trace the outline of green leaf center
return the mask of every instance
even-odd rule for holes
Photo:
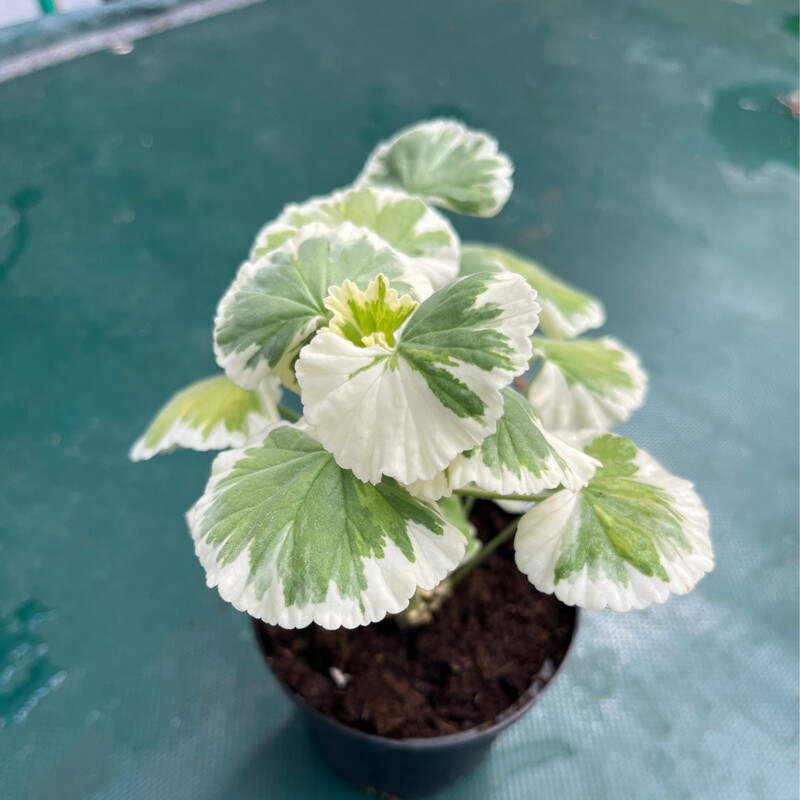
[[[324,302],[327,309],[334,314],[326,331],[336,332],[360,348],[377,345],[389,350],[396,346],[395,333],[419,304],[407,295],[399,296],[397,291],[391,288],[387,279],[383,274],[379,274],[363,292],[355,284],[347,279],[341,287],[332,287],[329,295]]]

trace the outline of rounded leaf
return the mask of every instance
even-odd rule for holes
[[[556,339],[572,339],[588,330],[600,327],[605,323],[605,311],[600,301],[576,289],[553,276],[538,264],[501,248],[470,244],[462,248],[460,274],[465,275],[486,271],[493,272],[507,270],[522,275],[535,290],[541,307],[540,318],[540,328],[546,336]]]
[[[222,453],[215,461],[205,493],[187,515],[198,557],[206,570],[208,586],[217,586],[222,598],[261,620],[287,628],[303,627],[313,622],[329,629],[367,624],[404,609],[417,588],[432,589],[460,562],[466,546],[465,535],[444,518],[436,506],[416,499],[391,479],[374,486],[360,482],[351,472],[341,469],[302,424],[290,426],[281,422],[243,448]]]
[[[599,463],[578,449],[572,447],[544,429],[538,416],[528,401],[511,387],[502,390],[504,402],[503,413],[498,420],[495,432],[487,437],[478,447],[458,455],[448,466],[431,481],[415,483],[408,487],[412,494],[432,499],[438,499],[470,484],[487,491],[505,495],[532,495],[559,486],[576,490],[587,484]]]
[[[459,240],[457,234],[444,216],[418,198],[386,188],[361,186],[311,200],[300,205],[291,204],[286,207],[279,218],[262,229],[257,236],[250,257],[253,261],[279,247],[305,225],[315,222],[333,228],[347,222],[370,230],[396,250],[411,258],[429,280],[433,288],[439,288],[455,278],[459,267]]]
[[[511,192],[513,167],[508,157],[499,151],[496,140],[488,134],[470,130],[457,121],[440,119],[419,124],[402,131],[389,141],[378,146],[368,160],[359,181],[374,185],[391,187],[419,197],[432,204],[463,214],[484,217],[494,216],[503,208]]]
[[[627,419],[633,411],[643,403],[648,379],[635,354],[610,337],[564,341],[557,341],[534,337],[534,354],[543,360],[528,390],[528,398],[540,414],[546,428],[557,431],[574,431],[583,429],[604,430]]]
[[[713,568],[708,515],[690,482],[671,475],[629,440],[608,433],[592,439],[584,450],[603,464],[586,487],[576,493],[563,490],[538,504],[521,518],[515,542],[516,563],[540,591],[553,593],[565,603],[595,610],[629,611],[665,601],[670,593],[687,594],[702,576]]]
[[[277,404],[280,398],[280,387],[276,378],[268,377],[253,391],[243,390],[222,374],[195,383],[177,393],[159,412],[143,435],[133,446],[130,455],[132,461],[147,460],[157,454],[183,448],[202,451],[242,446],[249,438],[279,419]]]
[[[331,286],[339,286],[347,279],[363,289],[379,274],[386,275],[397,289],[422,300],[431,293],[430,283],[411,260],[401,255],[369,231],[346,222],[334,229],[315,223],[305,227],[296,235],[254,263],[246,262],[220,303],[216,315],[214,336],[217,361],[232,381],[245,388],[255,388],[268,374],[275,373],[288,388],[296,390],[294,363],[301,348],[330,318],[330,311],[323,305]]]
[[[318,438],[342,466],[352,470],[360,479],[376,483],[386,474],[405,484],[432,478],[461,452],[477,445],[493,431],[504,404],[500,390],[526,369],[530,352],[530,333],[536,328],[538,307],[534,292],[519,276],[482,274],[461,279],[443,287],[417,308],[393,337],[394,346],[360,346],[339,331],[322,331],[301,352],[296,368],[306,417]]]

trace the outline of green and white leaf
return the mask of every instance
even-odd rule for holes
[[[533,340],[534,354],[543,360],[528,389],[528,398],[541,415],[544,425],[551,431],[571,431],[585,429],[604,430],[627,419],[633,411],[643,403],[648,379],[635,354],[610,337],[564,341],[547,340],[537,336]]]
[[[463,214],[484,217],[494,216],[503,208],[511,192],[513,167],[508,157],[499,151],[496,140],[488,134],[471,130],[456,121],[440,119],[422,123],[401,131],[391,140],[378,146],[368,160],[358,182],[398,189],[421,198],[430,203]]]
[[[164,453],[180,448],[188,448],[201,451],[241,446],[253,435],[279,419],[277,404],[280,398],[280,389],[277,379],[268,376],[254,391],[245,390],[230,381],[223,374],[194,383],[177,393],[159,412],[143,435],[134,445],[129,454],[132,461],[146,460],[159,453]]]
[[[477,535],[477,529],[469,520],[463,504],[458,496],[444,497],[437,501],[437,506],[444,517],[462,532],[466,540],[466,547],[461,564],[481,549],[482,544]]]
[[[329,629],[367,624],[404,609],[417,588],[432,589],[461,561],[465,548],[465,535],[443,517],[436,506],[416,499],[391,479],[374,486],[360,482],[351,472],[341,469],[302,424],[292,426],[280,423],[243,448],[222,453],[216,458],[205,493],[187,515],[198,557],[206,570],[208,586],[217,586],[221,596],[236,607],[268,623],[291,629],[315,623]]]
[[[369,229],[396,250],[412,259],[429,280],[433,288],[438,288],[456,278],[459,266],[459,239],[454,229],[445,217],[418,198],[387,188],[361,186],[311,200],[300,205],[291,204],[286,207],[278,219],[262,229],[257,236],[249,259],[254,261],[279,247],[305,225],[315,222],[334,228],[345,222]]]
[[[375,484],[384,476],[391,476],[406,485],[418,480],[429,480],[459,453],[477,445],[493,431],[504,404],[500,390],[525,370],[531,345],[529,337],[537,322],[538,307],[533,290],[518,276],[510,274],[491,275],[483,274],[460,279],[440,289],[413,311],[388,342],[370,344],[369,330],[361,330],[362,340],[341,328],[322,331],[301,352],[296,368],[306,417],[319,439],[342,467],[350,469],[361,479]],[[348,302],[356,307],[367,303],[366,297],[352,296]]]
[[[575,491],[587,484],[600,463],[545,430],[538,415],[527,400],[511,387],[501,390],[504,402],[503,413],[498,420],[496,430],[477,447],[460,454],[441,472],[430,481],[413,483],[409,488],[412,494],[436,500],[470,484],[487,491],[505,495],[532,495],[559,486]]]
[[[563,490],[538,504],[521,519],[515,541],[516,563],[540,591],[553,593],[565,603],[595,610],[629,611],[665,601],[670,593],[687,594],[702,576],[713,568],[708,515],[690,482],[671,475],[629,440],[608,433],[591,440],[585,451],[603,463],[587,486],[576,493]]]
[[[504,249],[469,243],[462,248],[460,274],[464,275],[487,271],[492,272],[507,270],[522,275],[536,291],[541,308],[540,327],[545,336],[556,339],[571,339],[588,330],[600,327],[605,323],[605,311],[602,302],[556,278],[535,262],[520,257]]]
[[[297,391],[293,367],[299,351],[330,318],[330,311],[323,305],[331,286],[338,286],[348,279],[363,289],[380,273],[392,281],[395,288],[421,301],[431,293],[431,284],[411,260],[395,251],[373,233],[345,222],[333,230],[319,223],[313,223],[256,262],[243,264],[234,282],[220,302],[215,321],[215,351],[218,362],[232,381],[245,388],[253,388],[272,373],[276,373],[287,388]]]

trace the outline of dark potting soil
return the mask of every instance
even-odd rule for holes
[[[372,733],[397,738],[440,736],[487,724],[516,702],[535,681],[535,691],[541,691],[565,656],[574,626],[574,609],[536,590],[514,564],[510,542],[502,547],[471,572],[437,611],[432,622],[418,627],[404,627],[393,617],[367,627],[329,631],[315,625],[299,630],[286,630],[261,624],[271,665],[280,678],[314,708],[348,725]],[[494,535],[512,518],[490,503],[478,502],[471,517],[484,541]]]

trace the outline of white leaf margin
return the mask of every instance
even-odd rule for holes
[[[425,212],[415,225],[415,233],[443,232],[450,237],[450,244],[439,249],[437,256],[432,254],[412,256],[399,250],[373,230],[364,226],[356,226],[380,238],[384,245],[392,248],[402,256],[412,260],[429,281],[434,290],[440,288],[456,278],[458,274],[460,259],[460,238],[452,225],[446,217],[419,197],[395,189],[367,184],[354,184],[327,195],[314,197],[302,203],[288,203],[277,218],[260,229],[251,248],[249,260],[255,261],[269,254],[272,250],[256,255],[256,251],[261,249],[269,236],[285,232],[301,230],[304,226],[297,227],[289,222],[294,214],[310,215],[324,212],[323,207],[347,201],[348,195],[363,189],[370,190],[375,197],[379,211],[391,204],[413,199],[423,204]],[[338,226],[320,222],[306,224],[321,224],[332,230]]]
[[[223,419],[219,421],[205,437],[200,431],[193,427],[182,417],[177,418],[156,445],[148,448],[145,444],[147,431],[135,442],[129,453],[129,459],[134,462],[148,460],[159,454],[166,454],[182,448],[198,451],[221,450],[241,447],[253,436],[275,423],[280,417],[277,406],[281,396],[280,384],[277,378],[270,375],[253,390],[257,396],[261,405],[261,413],[249,412],[246,418],[244,428],[240,430],[229,430]]]
[[[492,323],[492,330],[502,330],[515,356],[512,369],[496,368],[486,372],[474,365],[461,362],[445,369],[477,394],[486,406],[482,419],[460,418],[441,403],[432,391],[423,376],[398,355],[396,369],[387,369],[386,362],[373,364],[376,357],[389,355],[381,346],[358,347],[334,332],[321,332],[301,350],[296,369],[305,415],[317,438],[342,467],[352,470],[360,480],[377,484],[383,476],[391,476],[404,485],[432,478],[459,454],[479,444],[494,431],[504,406],[501,390],[526,369],[533,349],[528,332],[537,326],[539,309],[535,290],[520,276],[509,272],[492,275],[487,287],[476,299],[475,308],[495,302],[503,311]],[[395,335],[401,343],[404,330],[414,317],[413,313]]]
[[[677,557],[671,558],[660,550],[661,562],[669,578],[668,583],[656,576],[648,577],[626,561],[624,566],[628,576],[628,586],[623,586],[602,572],[602,563],[596,565],[601,574],[591,578],[588,564],[577,574],[555,584],[555,567],[564,546],[570,544],[564,530],[580,494],[564,490],[539,503],[521,518],[514,544],[516,565],[540,591],[553,594],[566,604],[597,611],[608,609],[618,612],[643,609],[654,603],[663,604],[671,594],[681,595],[689,593],[699,580],[715,566],[709,535],[709,515],[691,482],[668,473],[648,454],[640,449],[633,461],[639,469],[633,479],[660,488],[672,498],[672,505],[683,518],[683,533],[690,545],[691,552],[676,551]]]
[[[560,367],[549,359],[543,350],[533,346],[533,355],[543,359],[538,372],[528,387],[528,399],[541,416],[545,426],[560,435],[566,432],[585,430],[605,431],[611,427],[628,419],[633,411],[643,405],[648,385],[648,377],[637,355],[614,338],[607,336],[594,340],[608,347],[619,351],[624,355],[619,367],[632,378],[633,388],[615,387],[609,395],[599,394],[588,389],[584,384],[578,383],[570,386]]]
[[[526,265],[530,264],[535,270],[547,273],[549,279],[562,285],[568,290],[586,297],[588,302],[586,309],[567,316],[558,304],[538,291],[538,299],[541,306],[540,319],[540,329],[547,336],[554,339],[573,339],[588,331],[602,327],[606,321],[606,311],[601,301],[563,281],[532,260],[498,246],[465,241],[462,245],[462,257],[471,251],[481,251],[481,256],[490,262],[499,271],[511,271],[494,251],[499,251],[501,255],[505,255]]]
[[[358,186],[365,184],[372,185],[370,181],[373,175],[380,172],[379,163],[398,141],[409,134],[423,131],[438,135],[449,130],[455,131],[462,140],[481,140],[481,146],[476,155],[475,159],[497,159],[498,167],[494,170],[491,190],[494,202],[480,212],[467,215],[486,218],[495,216],[503,209],[513,190],[513,165],[509,157],[499,149],[499,144],[495,137],[485,131],[469,128],[458,120],[444,118],[440,118],[411,125],[399,131],[390,139],[378,145],[368,158],[364,168],[353,185]],[[453,207],[449,199],[433,193],[433,195],[411,195],[420,197],[426,202],[447,209],[456,213],[464,213]]]
[[[300,228],[294,236],[254,262],[246,261],[241,265],[233,282],[220,300],[214,320],[214,329],[221,327],[230,312],[230,308],[237,296],[256,276],[261,270],[269,269],[276,255],[281,254],[297,255],[302,244],[311,239],[322,238],[337,239],[344,247],[365,238],[376,250],[389,250],[402,266],[405,280],[411,287],[420,302],[433,293],[433,288],[428,278],[413,260],[390,247],[385,241],[368,229],[346,222],[332,228],[320,223],[311,223]],[[325,315],[316,315],[293,338],[280,361],[272,369],[265,358],[259,359],[255,365],[247,367],[249,359],[262,348],[256,343],[238,352],[224,353],[214,337],[214,351],[217,362],[230,380],[245,389],[255,388],[271,374],[277,375],[283,384],[292,391],[300,392],[291,364],[301,344],[325,321]]]
[[[573,339],[587,331],[602,327],[606,321],[606,311],[601,301],[592,298],[585,311],[574,313],[568,318],[558,305],[551,300],[544,297],[539,297],[542,306],[541,319],[541,329],[552,338]]]
[[[497,505],[504,511],[509,514],[517,515],[521,515],[526,513],[536,506],[536,502],[530,501],[518,500],[498,499],[493,501]]]
[[[533,495],[558,486],[574,491],[586,486],[600,464],[597,460],[568,444],[546,430],[538,420],[532,418],[532,423],[536,426],[553,452],[549,454],[541,475],[537,475],[522,467],[518,476],[502,468],[502,475],[498,478],[483,461],[479,446],[471,457],[459,454],[448,467],[429,481],[417,481],[408,487],[412,495],[434,500],[449,496],[454,492],[471,484],[482,490],[503,495]],[[529,508],[530,502],[510,500],[511,508]],[[555,456],[561,457],[567,469],[561,467]]]
[[[203,519],[218,496],[217,487],[232,471],[248,449],[266,438],[273,429],[291,424],[282,420],[271,426],[241,448],[226,451],[216,456],[204,494],[185,515],[195,546],[195,552],[206,572],[206,583],[209,588],[216,588],[223,600],[232,604],[235,608],[267,623],[289,629],[302,628],[314,623],[331,630],[343,627],[350,629],[379,621],[406,608],[417,589],[432,590],[462,561],[467,544],[465,535],[443,515],[435,505],[427,503],[442,523],[442,534],[435,534],[413,521],[408,522],[407,531],[416,560],[410,562],[389,537],[384,538],[384,554],[382,558],[361,557],[367,588],[359,594],[365,608],[362,614],[357,598],[342,598],[334,580],[330,581],[325,601],[300,607],[285,605],[283,582],[275,568],[268,590],[258,597],[250,579],[249,544],[230,565],[220,565],[216,555],[224,545],[214,546],[201,536]],[[295,426],[314,438],[309,426],[302,420]]]

